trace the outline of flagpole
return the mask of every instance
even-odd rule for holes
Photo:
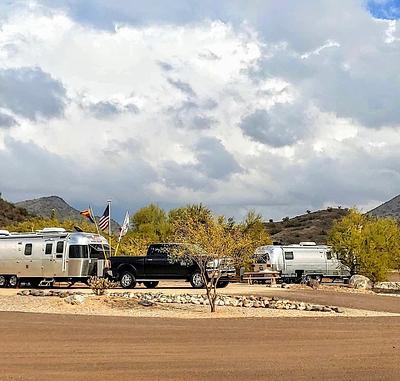
[[[121,230],[119,237],[115,252],[114,254],[115,254],[116,257],[120,244],[120,243],[122,236],[122,232]]]
[[[129,227],[129,215],[128,211],[127,211],[125,216],[123,224],[120,229],[120,233],[119,236],[118,241],[115,252],[115,256],[117,255],[120,244],[122,237],[122,236],[126,234],[126,231],[124,231],[125,227],[127,230]]]
[[[109,212],[109,223],[108,230],[109,238],[110,256],[112,255],[112,240],[111,233],[112,235],[111,226],[111,200],[108,200]]]
[[[95,224],[96,229],[99,236],[101,236],[98,225],[96,221],[96,219],[90,206],[89,209],[89,210],[93,220]],[[101,241],[101,244],[104,256],[104,259],[107,260],[107,256],[105,250],[103,241]]]

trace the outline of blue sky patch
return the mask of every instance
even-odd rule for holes
[[[400,18],[400,0],[368,0],[367,5],[368,9],[372,15],[376,18],[385,19],[395,20]]]

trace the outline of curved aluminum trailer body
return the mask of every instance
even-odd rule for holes
[[[317,276],[335,278],[346,278],[350,277],[350,272],[349,268],[341,263],[336,254],[332,250],[330,246],[324,245],[316,245],[312,243],[302,243],[295,245],[272,245],[262,246],[256,249],[255,254],[258,263],[266,263],[274,270],[279,271],[283,279],[291,280],[300,279],[305,276]]]
[[[96,234],[80,232],[67,232],[63,229],[57,228],[52,229],[48,228],[34,233],[10,233],[6,231],[0,231],[0,276],[7,277],[16,276],[19,280],[46,279],[56,281],[69,281],[84,280],[93,275],[104,275],[97,272],[104,268],[104,262],[103,247],[107,254],[109,247],[104,237]]]

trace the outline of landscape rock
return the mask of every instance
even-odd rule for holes
[[[82,304],[85,300],[85,297],[82,295],[77,294],[73,294],[73,295],[68,296],[63,300],[67,303],[74,305]]]
[[[357,289],[372,289],[373,285],[372,281],[369,278],[362,275],[354,275],[350,278],[349,282],[349,286],[354,288]]]
[[[379,289],[389,290],[393,290],[400,291],[400,282],[377,282],[376,284],[375,282],[374,288]]]
[[[138,302],[138,304],[145,307],[149,307],[154,305],[155,303],[152,302],[148,300],[142,300]]]

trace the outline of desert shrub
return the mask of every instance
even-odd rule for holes
[[[117,283],[114,282],[109,280],[110,279],[95,277],[91,277],[89,281],[89,285],[92,290],[94,294],[99,296],[104,294],[106,290],[117,287]]]

